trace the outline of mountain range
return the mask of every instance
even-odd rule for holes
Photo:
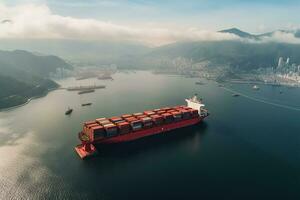
[[[219,31],[221,33],[228,33],[233,34],[241,38],[257,40],[263,40],[264,38],[271,37],[276,33],[286,33],[291,34],[296,38],[300,38],[300,30],[278,30],[265,33],[261,34],[253,34],[246,32],[243,31],[237,28],[229,28],[231,29],[227,29]]]

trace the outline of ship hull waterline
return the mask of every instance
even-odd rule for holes
[[[126,134],[103,139],[99,140],[96,140],[92,142],[82,142],[82,144],[75,146],[75,150],[80,157],[80,158],[84,159],[91,156],[96,154],[97,150],[94,144],[113,144],[118,143],[127,142],[154,135],[165,133],[173,130],[198,124],[199,123],[201,123],[204,118],[205,117],[196,117],[198,118],[194,118],[180,121],[153,127],[152,128],[144,129]]]

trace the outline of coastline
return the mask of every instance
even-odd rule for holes
[[[55,90],[60,89],[60,87],[56,87],[58,88],[53,88],[49,89],[44,93],[40,95],[34,96],[30,98],[27,99],[27,101],[21,104],[5,108],[0,109],[0,112],[10,111],[20,107],[24,106],[29,103],[31,103],[29,102],[35,99],[41,98],[46,96],[51,92]]]

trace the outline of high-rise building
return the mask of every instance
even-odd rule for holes
[[[287,67],[289,64],[290,58],[287,58],[286,63]]]
[[[278,66],[276,67],[280,68],[284,66],[284,62],[282,57],[280,57],[278,62]]]

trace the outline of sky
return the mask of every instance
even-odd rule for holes
[[[5,0],[0,1],[0,20],[3,22],[0,27],[0,38],[53,38],[88,39],[111,40],[124,40],[144,43],[150,45],[161,45],[183,40],[226,40],[237,39],[234,35],[228,34],[223,34],[216,32],[220,30],[235,27],[251,33],[262,33],[282,29],[288,29],[288,30],[300,28],[300,17],[298,13],[300,9],[300,1],[292,0],[187,0],[102,0]]]

